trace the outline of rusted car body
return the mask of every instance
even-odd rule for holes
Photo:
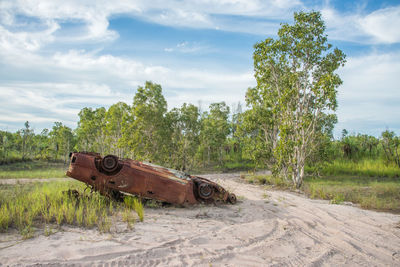
[[[123,194],[132,194],[140,197],[153,199],[174,204],[188,204],[222,202],[236,203],[236,196],[229,192],[219,185],[205,178],[194,176],[178,171],[151,164],[145,163],[130,159],[120,159],[113,155],[108,155],[104,157],[97,153],[85,152],[75,152],[70,154],[70,165],[66,175],[87,184],[97,191],[104,195],[115,197],[119,197]]]

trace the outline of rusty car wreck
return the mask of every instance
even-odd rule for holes
[[[185,173],[156,165],[142,162],[130,159],[120,159],[116,156],[110,155],[103,157],[98,153],[86,152],[75,152],[70,154],[70,165],[66,175],[89,185],[93,190],[98,191],[102,194],[111,197],[120,198],[127,194],[132,194],[147,199],[152,199],[173,204],[187,204],[206,203],[223,202],[236,203],[236,196],[232,193],[230,193],[216,183],[201,177],[189,175]]]

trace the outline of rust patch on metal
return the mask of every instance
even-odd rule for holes
[[[130,159],[120,159],[116,156],[112,155],[108,155],[104,157],[97,153],[87,152],[75,152],[70,154],[70,165],[66,175],[70,177],[85,183],[90,186],[95,190],[106,196],[120,198],[125,194],[132,194],[140,197],[153,199],[174,204],[190,204],[203,203],[226,202],[236,204],[236,195],[227,191],[220,185],[202,177],[194,176],[175,170],[152,164],[145,163]]]

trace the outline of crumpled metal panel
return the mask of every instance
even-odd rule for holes
[[[236,203],[236,196],[229,192],[219,185],[205,178],[194,176],[178,171],[149,163],[145,163],[130,159],[119,159],[111,154],[104,157],[97,153],[81,152],[75,152],[70,154],[71,159],[69,168],[67,172],[67,176],[82,181],[101,193],[108,196],[121,196],[121,193],[129,194],[133,194],[143,198],[149,198],[174,204],[183,204],[212,203],[218,201]]]

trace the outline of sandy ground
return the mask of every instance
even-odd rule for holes
[[[173,207],[156,209],[145,209],[145,222],[135,224],[132,230],[127,229],[126,223],[115,221],[110,234],[101,234],[97,231],[63,226],[61,230],[47,237],[39,233],[34,238],[23,241],[15,233],[0,234],[0,265],[26,265],[109,266],[344,266],[400,266],[400,215],[368,211],[346,205],[331,205],[327,201],[313,200],[292,193],[279,191],[267,191],[259,186],[242,183],[238,175],[230,174],[204,175],[202,176],[215,180],[239,196],[239,203],[235,205],[199,206],[184,208]]]

